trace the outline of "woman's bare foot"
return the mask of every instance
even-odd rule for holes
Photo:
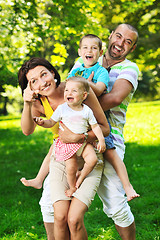
[[[140,195],[136,193],[136,192],[131,184],[130,185],[130,186],[125,188],[125,190],[127,197],[127,201],[130,201],[134,199],[135,198],[140,197]]]
[[[38,181],[36,178],[28,180],[24,179],[26,178],[21,178],[20,180],[24,185],[28,187],[32,187],[37,189],[41,189],[42,187],[42,182]]]

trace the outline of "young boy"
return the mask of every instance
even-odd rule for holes
[[[70,73],[68,77],[77,76],[81,76],[87,79],[88,79],[92,72],[94,72],[94,74],[93,79],[89,81],[91,86],[97,97],[98,97],[107,90],[109,79],[108,71],[97,62],[99,58],[100,57],[101,57],[103,53],[102,46],[102,42],[100,38],[95,35],[91,34],[82,37],[80,41],[80,45],[78,51],[79,55],[82,59],[83,60],[83,64],[78,68],[73,69]]]

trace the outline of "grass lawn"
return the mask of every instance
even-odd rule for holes
[[[33,135],[27,137],[22,134],[20,126],[20,118],[7,116],[5,117],[0,117],[0,167],[1,171],[0,178],[0,239],[6,240],[9,239],[21,240],[26,239],[35,239],[42,240],[46,239],[46,235],[38,202],[41,196],[42,191],[24,187],[19,180],[21,177],[32,178],[36,175],[41,163],[49,148],[52,137],[50,131],[39,128],[38,127]],[[130,205],[134,214],[137,228],[137,240],[160,240],[160,234],[160,162],[160,101],[155,102],[135,103],[130,104],[127,115],[127,121],[124,132],[126,143],[126,149],[125,162],[131,182],[136,190],[142,196],[130,202]],[[103,212],[101,202],[96,194],[95,199],[85,216],[85,224],[88,232],[89,240],[98,240],[102,239],[109,240],[118,240],[120,239],[111,220]]]

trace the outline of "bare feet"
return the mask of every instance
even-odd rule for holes
[[[78,188],[74,187],[72,188],[71,188],[65,191],[65,193],[67,197],[71,197],[72,195],[77,189]]]
[[[25,178],[21,178],[20,180],[24,185],[28,187],[32,187],[37,189],[41,189],[42,187],[42,183],[35,178],[34,179],[26,180]]]
[[[81,170],[78,170],[76,174],[76,180],[77,178],[76,186],[65,191],[66,196],[71,197],[74,192],[75,192],[82,182],[80,179],[81,174]]]
[[[125,188],[125,190],[127,197],[127,201],[130,201],[134,199],[135,198],[140,197],[140,195],[136,193],[136,192],[131,184],[130,185],[130,186]]]

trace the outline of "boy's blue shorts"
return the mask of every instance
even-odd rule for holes
[[[115,149],[115,146],[113,140],[112,134],[111,133],[106,137],[105,138],[106,149]]]
[[[110,129],[110,132],[108,136],[106,137],[105,138],[106,149],[115,149],[116,148],[113,141],[113,137],[111,131],[111,126],[110,122],[108,118],[108,112],[106,115]]]

